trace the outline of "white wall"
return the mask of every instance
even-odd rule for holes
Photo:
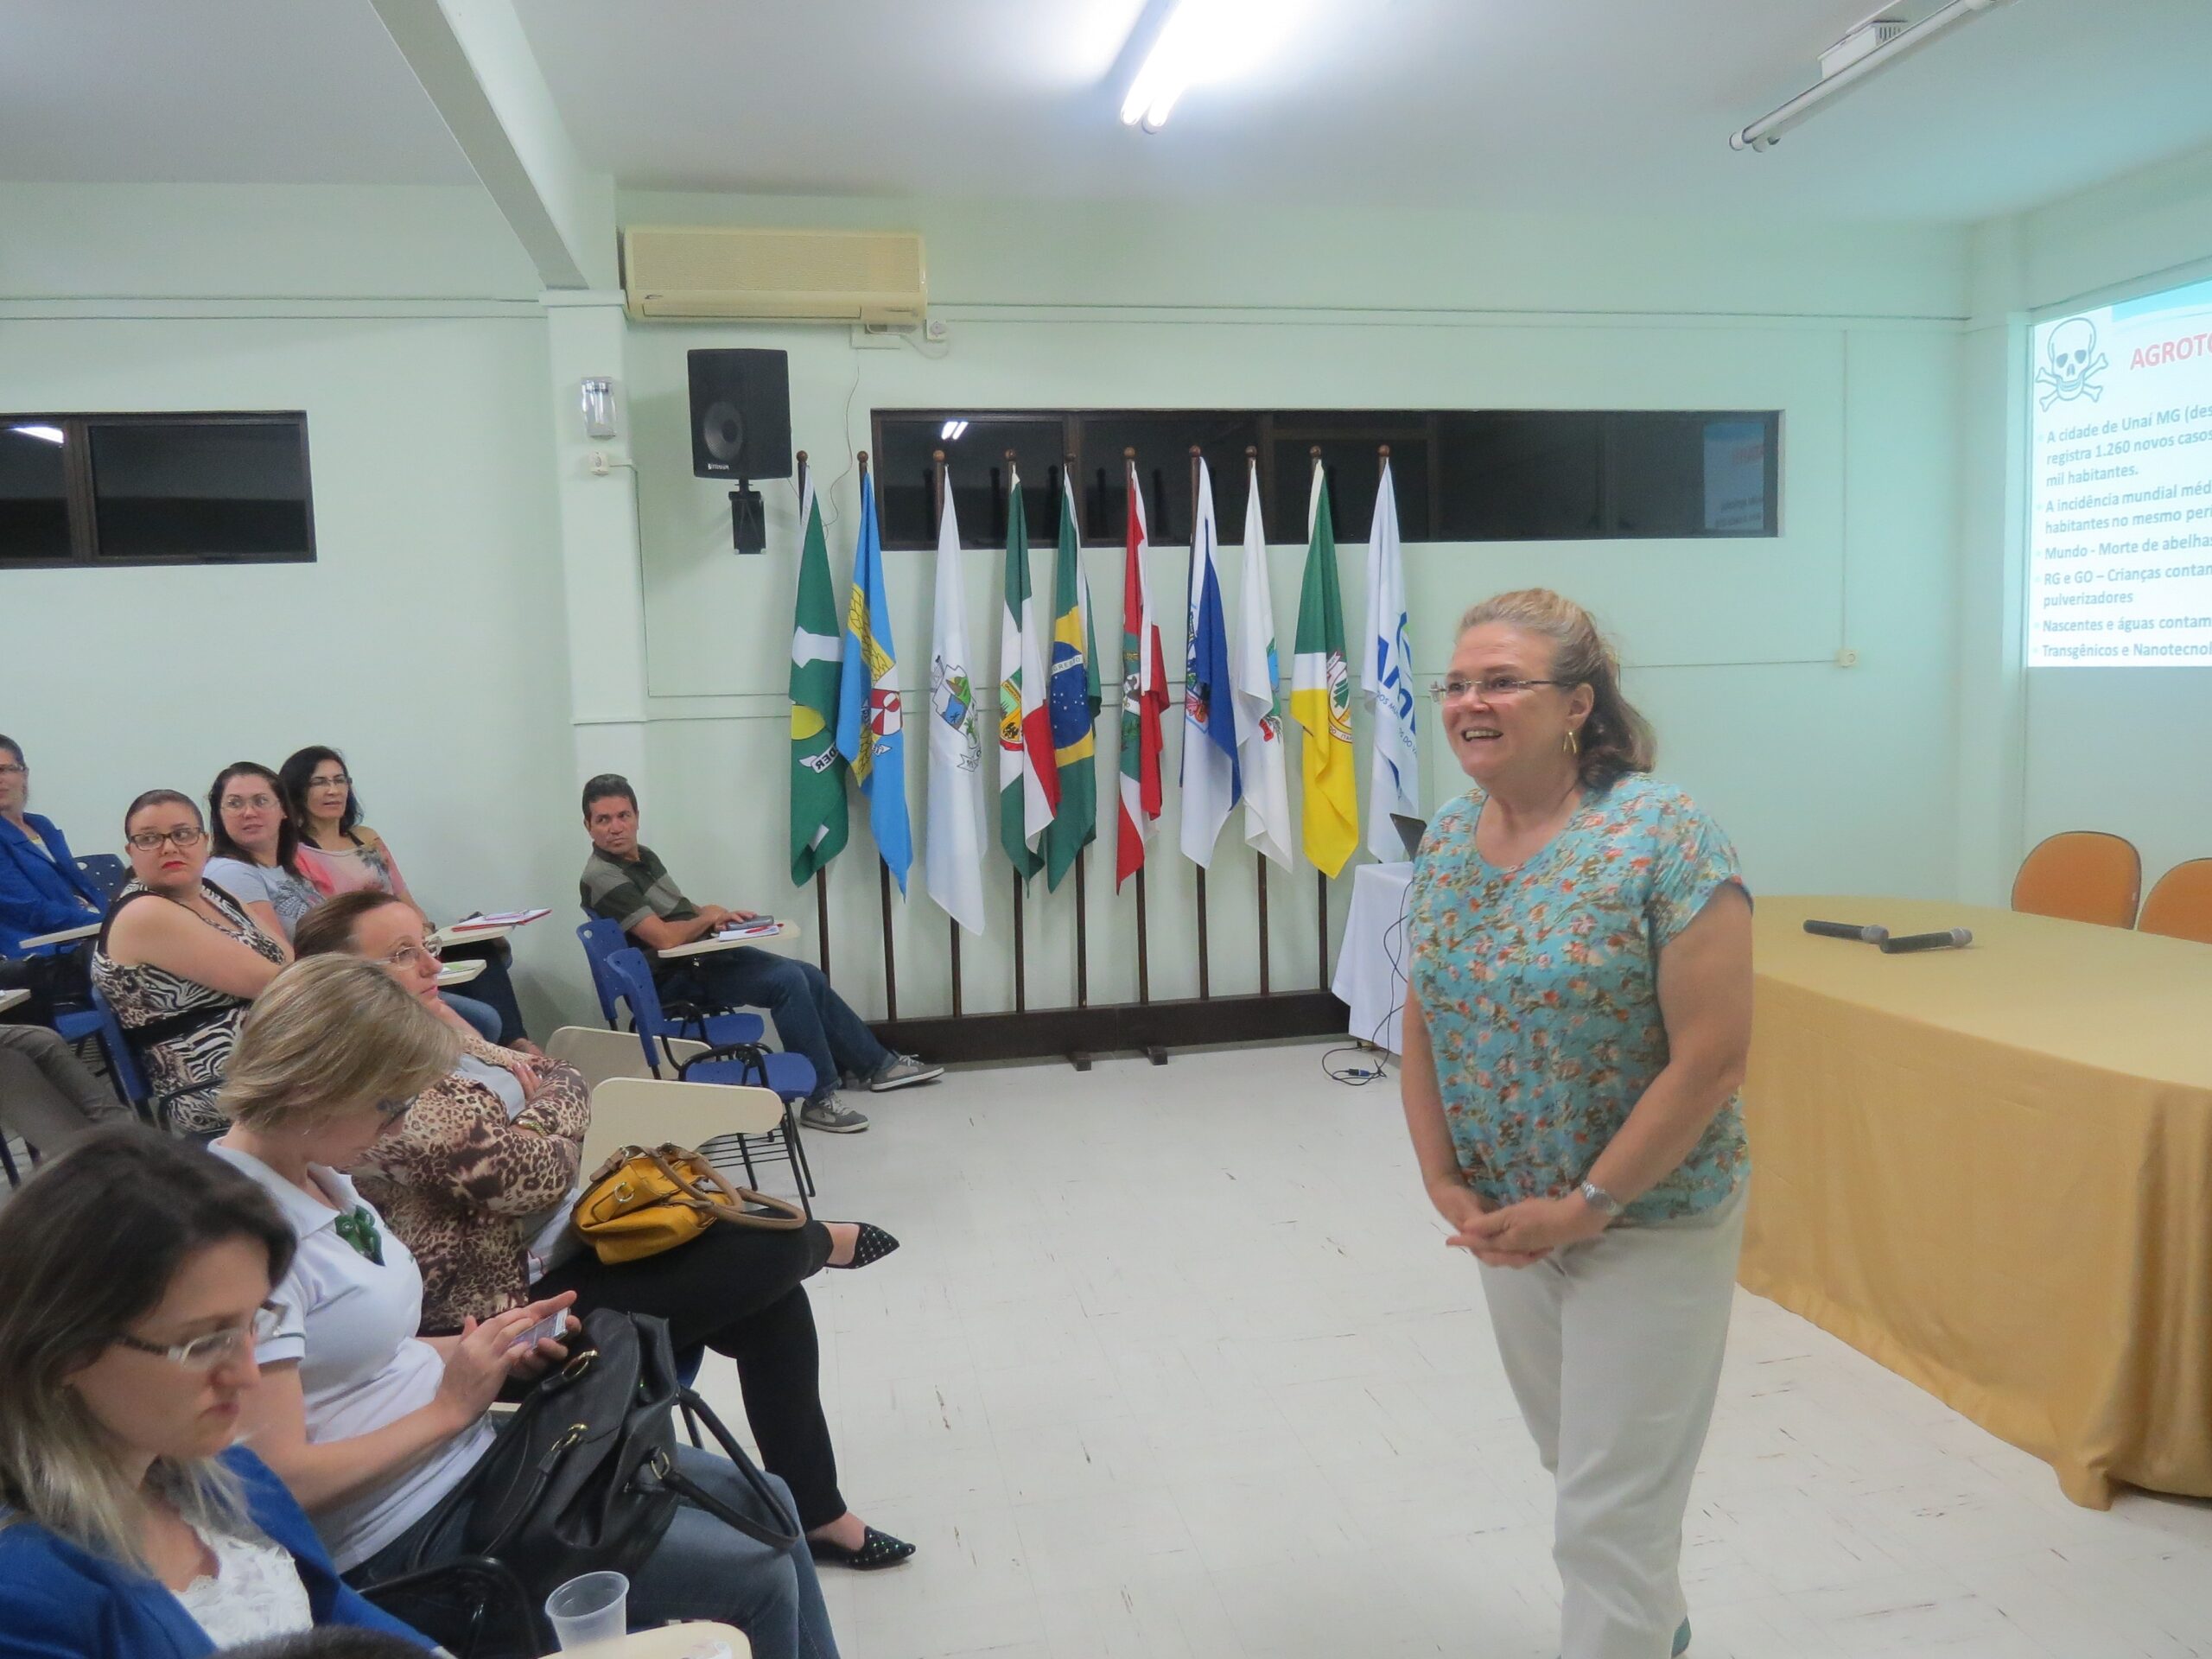
[[[1735,836],[1761,889],[1938,894],[1951,890],[1956,320],[1965,307],[1964,239],[1933,232],[1480,222],[1444,215],[1358,219],[1317,239],[1306,215],[1143,216],[1140,212],[628,197],[626,221],[918,224],[929,238],[933,313],[950,326],[944,348],[860,346],[843,330],[658,324],[632,328],[626,365],[639,482],[654,747],[646,834],[680,871],[727,871],[721,897],[812,917],[812,898],[790,887],[784,838],[785,669],[795,567],[796,499],[785,486],[768,488],[770,554],[742,560],[729,551],[726,486],[690,476],[683,354],[695,346],[753,345],[791,351],[795,443],[815,452],[834,511],[833,569],[849,561],[855,496],[843,454],[865,445],[875,407],[1345,406],[1775,407],[1783,410],[1783,535],[1775,541],[1415,546],[1406,554],[1417,673],[1441,671],[1457,611],[1487,591],[1542,581],[1584,599],[1623,639],[1636,695],[1660,725],[1663,769],[1707,800]],[[880,1006],[874,855],[859,831],[832,876],[836,975],[869,1006]],[[1134,994],[1134,910],[1110,896],[1112,723],[1102,726],[1102,839],[1091,895],[1093,996]],[[1251,860],[1228,834],[1214,868],[1211,941],[1217,990],[1257,985]],[[1189,867],[1173,854],[1173,789],[1151,917],[1154,995],[1194,990]],[[932,554],[886,556],[907,707],[925,707]],[[1061,1001],[1072,994],[1071,897],[1037,884],[1028,907],[1032,1000]],[[946,1007],[944,918],[917,899],[899,923],[901,1011]],[[991,938],[966,950],[969,1006],[1007,1006],[1011,894],[1002,861],[988,865]],[[1277,984],[1313,983],[1315,931],[1310,871],[1270,905]],[[1291,639],[1303,556],[1302,526],[1270,526],[1278,638]],[[1000,555],[969,536],[970,638],[994,651]],[[1085,556],[1109,640],[1118,594],[1118,550],[1097,547]],[[1461,787],[1446,752],[1424,732],[1425,804]],[[1158,549],[1151,575],[1171,617],[1183,601],[1182,550]],[[1359,638],[1363,547],[1341,549],[1348,629]],[[918,729],[909,746],[909,795],[918,826],[925,789]]]
[[[2143,854],[2145,888],[2176,861],[2212,854],[2212,767],[2205,762],[2212,722],[2212,673],[2197,668],[2021,668],[2019,581],[2025,557],[2021,460],[2025,426],[2027,326],[2033,318],[2212,276],[2212,150],[2203,150],[1980,230],[1976,240],[1976,315],[1961,346],[1971,411],[1960,477],[1967,512],[1961,571],[1980,619],[1961,639],[1962,744],[1969,753],[1999,759],[1974,771],[1961,798],[1962,874],[1968,896],[2001,901],[2020,855],[2044,836],[2073,829],[2103,829],[2131,838]]]
[[[771,554],[743,561],[729,551],[724,487],[689,475],[683,354],[692,346],[769,343],[791,351],[795,435],[824,464],[836,567],[849,561],[855,496],[847,461],[878,405],[1777,407],[1783,411],[1783,536],[1770,542],[1422,545],[1407,552],[1418,674],[1440,671],[1458,609],[1499,587],[1547,581],[1586,601],[1618,634],[1662,741],[1662,766],[1720,814],[1759,888],[1941,894],[1955,883],[1955,452],[1967,243],[1943,230],[1336,214],[1320,236],[1310,214],[632,197],[628,222],[907,223],[925,229],[945,348],[858,344],[842,328],[632,326],[619,365],[636,475],[645,607],[645,832],[698,896],[813,917],[787,877],[785,677],[797,534],[791,494],[769,491]],[[26,408],[306,407],[313,440],[319,563],[268,569],[12,573],[0,598],[20,645],[0,664],[0,723],[33,749],[39,799],[87,846],[105,844],[123,801],[155,781],[200,788],[221,762],[323,740],[346,749],[371,809],[435,910],[551,902],[561,917],[522,937],[525,993],[588,1011],[564,909],[579,860],[561,544],[574,445],[550,442],[547,324],[518,252],[472,193],[6,188],[0,209],[35,232],[0,254],[0,383]],[[865,1008],[881,1007],[874,851],[863,830],[832,876],[836,974]],[[1134,991],[1132,906],[1110,894],[1112,726],[1100,760],[1103,834],[1094,859],[1092,995]],[[1215,868],[1211,933],[1217,989],[1257,984],[1251,863],[1230,830]],[[1174,853],[1171,789],[1152,907],[1154,995],[1192,990],[1190,871]],[[902,1011],[945,1007],[944,918],[918,895],[899,921]],[[1038,887],[1029,911],[1033,1002],[1065,1001],[1072,989],[1071,896]],[[891,588],[910,707],[924,707],[930,554],[891,554]],[[1311,874],[1276,885],[1272,909],[1275,983],[1312,983],[1315,945]],[[1008,880],[991,865],[991,938],[967,952],[969,1007],[1007,1005]],[[998,553],[969,542],[969,626],[981,649],[995,645]],[[1291,638],[1303,550],[1297,527],[1271,526],[1278,637]],[[1111,640],[1118,555],[1102,547],[1086,558]],[[1171,616],[1182,601],[1180,550],[1159,549],[1152,576]],[[1444,750],[1424,736],[1427,804],[1460,786]],[[1343,549],[1348,628],[1359,637],[1362,548]],[[918,741],[908,778],[918,823],[926,782]],[[611,501],[630,487],[620,473],[589,486]]]
[[[478,291],[454,302],[367,298],[302,308],[249,300],[216,308],[177,300],[149,259],[104,252],[130,246],[133,221],[174,230],[177,286],[250,294],[254,262],[226,264],[219,243],[240,226],[236,193],[219,193],[194,240],[193,202],[160,193],[87,191],[67,219],[75,255],[10,239],[10,290],[118,295],[107,302],[0,300],[0,404],[48,410],[305,409],[308,420],[318,558],[310,565],[0,572],[0,728],[23,743],[34,764],[34,804],[61,823],[79,852],[119,849],[121,810],[136,791],[165,785],[202,797],[220,766],[244,758],[274,766],[297,746],[324,741],[345,752],[374,824],[390,836],[414,889],[437,914],[547,902],[559,916],[518,938],[525,1001],[541,1018],[587,995],[567,918],[582,852],[574,831],[559,550],[549,463],[545,327],[536,303],[502,307]],[[474,216],[466,193],[335,193],[304,221],[308,236],[345,235],[331,255],[384,248],[383,264],[354,268],[362,283],[499,287],[505,256],[494,240],[446,236]],[[291,247],[301,290],[337,291],[345,275]],[[262,209],[280,218],[300,207],[297,192],[275,192]],[[248,245],[282,243],[271,221]],[[391,251],[415,237],[416,266]]]

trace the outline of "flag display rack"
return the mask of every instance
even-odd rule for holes
[[[1147,873],[1141,839],[1118,874],[1135,875],[1135,1001],[1096,1004],[1090,1001],[1087,836],[1063,858],[1074,865],[1074,1003],[1067,1007],[1036,1008],[1027,1003],[1026,920],[1029,884],[1017,863],[1014,874],[1012,1008],[971,1013],[963,995],[961,925],[949,915],[950,1014],[899,1016],[891,867],[879,859],[886,1019],[875,1024],[879,1038],[896,1050],[925,1053],[939,1061],[971,1062],[1064,1057],[1078,1070],[1089,1070],[1096,1055],[1134,1052],[1165,1065],[1171,1048],[1337,1036],[1344,1032],[1344,1008],[1329,989],[1329,873],[1316,870],[1317,920],[1316,986],[1309,989],[1276,989],[1270,949],[1268,857],[1256,829],[1247,829],[1255,852],[1259,990],[1218,996],[1212,993],[1207,867],[1194,861],[1197,996],[1154,1000],[1150,974]],[[828,969],[829,926],[826,868],[815,871],[823,967]],[[1012,560],[1014,535],[1027,549],[1027,534],[1011,519],[1007,582],[1027,605],[1028,578]],[[944,451],[932,454],[936,502],[941,515],[950,505]],[[1274,643],[1253,645],[1267,664],[1254,696],[1262,712],[1274,674]],[[1085,593],[1081,601],[1080,648],[1090,659],[1097,657]],[[1056,575],[1054,600],[1056,628],[1073,602]],[[1201,452],[1192,447],[1194,525],[1201,478]],[[1315,499],[1326,511],[1319,448],[1314,446]],[[1095,754],[1096,664],[1082,663],[1093,688],[1091,753]],[[1226,719],[1237,706],[1231,701],[1190,717]],[[1130,549],[1141,547],[1141,525],[1130,530]],[[1334,548],[1309,524],[1309,542]],[[1327,596],[1333,612],[1335,577],[1330,571]],[[1063,479],[1064,494],[1075,461],[1071,455]],[[1147,631],[1151,614],[1149,594],[1143,601]],[[868,459],[858,457],[866,491]],[[1256,466],[1255,452],[1247,448],[1248,469]],[[1074,586],[1083,586],[1078,562]]]

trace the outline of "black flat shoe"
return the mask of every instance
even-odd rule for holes
[[[913,1555],[916,1546],[870,1527],[866,1527],[864,1545],[856,1551],[823,1539],[809,1538],[810,1551],[815,1561],[840,1566],[863,1572],[880,1570],[902,1563]]]
[[[855,1269],[868,1266],[898,1249],[900,1243],[896,1237],[872,1224],[858,1224],[858,1232],[853,1260],[846,1263],[826,1263],[833,1268]]]

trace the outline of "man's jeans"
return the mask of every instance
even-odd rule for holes
[[[835,1090],[843,1071],[868,1078],[893,1057],[859,1016],[830,987],[823,973],[813,965],[748,945],[667,963],[660,969],[664,994],[682,991],[686,978],[699,986],[708,1004],[761,1007],[769,1013],[784,1048],[804,1055],[816,1070],[817,1094]]]

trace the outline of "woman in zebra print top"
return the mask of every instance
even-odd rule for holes
[[[248,1006],[290,958],[289,948],[260,931],[230,896],[201,878],[210,849],[200,810],[189,796],[157,789],[137,797],[127,811],[124,829],[133,878],[116,898],[93,957],[92,977],[127,1033],[156,1098],[160,1120],[175,1133],[219,1135],[228,1122],[213,1103]]]

